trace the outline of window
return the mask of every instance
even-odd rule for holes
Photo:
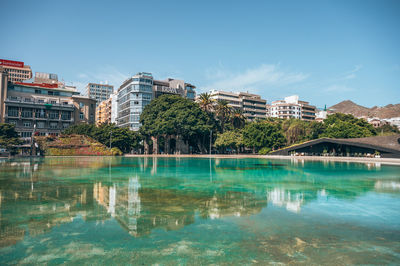
[[[31,137],[32,136],[32,132],[20,132],[20,136],[24,138]]]
[[[58,125],[58,123],[52,122],[50,124],[50,129],[57,129]]]
[[[9,123],[15,125],[16,126],[17,125],[17,121],[15,120],[10,120]]]
[[[49,118],[52,119],[58,119],[59,117],[59,113],[56,111],[51,111],[49,114]]]
[[[29,127],[27,128],[31,127],[31,122],[29,121],[25,121],[24,123],[23,121],[23,126],[25,127]]]
[[[28,118],[32,117],[32,110],[30,109],[23,109],[21,113],[21,116],[24,117]]]
[[[80,120],[84,120],[84,113],[82,112],[81,111],[79,116]]]
[[[17,117],[19,116],[19,112],[17,107],[9,107],[8,110],[8,116],[13,117]]]
[[[40,103],[44,103],[44,99],[38,99],[37,102]]]
[[[37,122],[37,128],[44,128],[45,127],[45,123],[43,122]]]
[[[58,103],[54,100],[51,100],[50,102],[51,104],[55,104]]]
[[[36,89],[35,90],[35,94],[40,94],[42,92],[40,90]]]
[[[63,123],[63,128],[65,129],[69,127],[69,124],[67,123]]]
[[[85,106],[85,104],[81,102],[80,101],[79,106],[80,108],[84,108]]]
[[[54,95],[53,91],[48,91],[48,95]]]

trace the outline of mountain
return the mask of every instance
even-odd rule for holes
[[[329,108],[330,111],[351,114],[357,117],[363,117],[361,116],[370,117],[377,117],[382,119],[385,118],[400,117],[400,104],[390,104],[383,107],[373,106],[375,107],[369,108],[365,107],[357,104],[349,100],[346,100],[330,107]]]

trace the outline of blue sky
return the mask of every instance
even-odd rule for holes
[[[347,98],[366,106],[400,103],[400,1],[323,1],[120,1],[33,1],[1,0],[0,7],[2,16],[0,58],[23,61],[32,67],[33,71],[55,73],[68,83],[76,86],[82,91],[87,82],[107,82],[117,87],[129,76],[141,71],[152,72],[155,78],[162,79],[169,77],[179,78],[196,85],[199,93],[212,89],[222,89],[232,91],[247,91],[261,94],[268,102],[294,94],[320,107],[332,105]]]

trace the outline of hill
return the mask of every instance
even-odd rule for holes
[[[382,119],[385,118],[400,117],[400,104],[390,104],[383,107],[373,106],[375,107],[369,108],[365,107],[357,104],[349,100],[345,100],[328,108],[334,112],[338,112],[342,113],[351,114],[357,117],[363,117],[361,116],[370,117],[378,117]]]

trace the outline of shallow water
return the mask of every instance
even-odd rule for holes
[[[0,264],[36,264],[40,263],[57,264],[63,263],[78,264],[153,264],[168,265],[185,264],[189,265],[210,264],[228,265],[235,264],[329,264],[333,265],[350,264],[400,264],[400,166],[335,162],[306,162],[298,160],[178,158],[131,158],[85,157],[81,158],[51,158],[31,160],[3,160],[0,164]]]

